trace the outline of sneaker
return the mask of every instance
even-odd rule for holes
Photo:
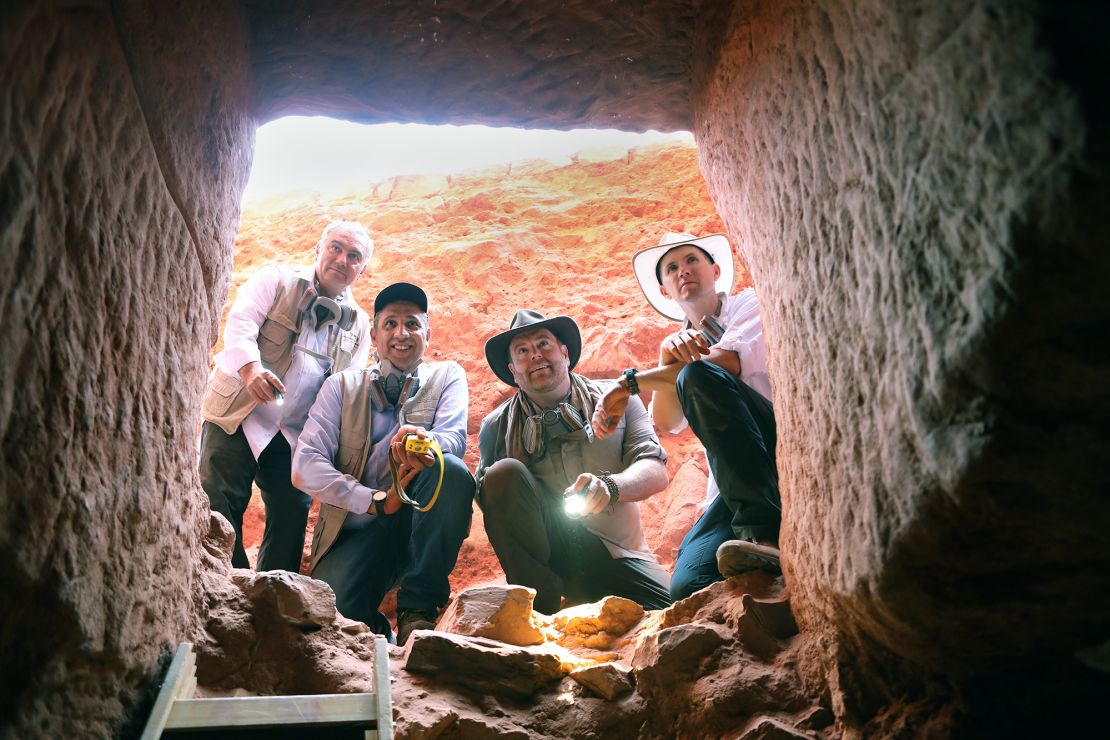
[[[435,615],[424,610],[412,609],[399,610],[397,618],[397,645],[404,645],[413,631],[419,629],[435,629]]]
[[[781,574],[780,559],[780,551],[775,543],[736,539],[723,542],[717,549],[716,554],[719,572],[726,577],[759,569],[778,575]]]

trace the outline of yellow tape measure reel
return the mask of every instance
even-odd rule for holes
[[[427,453],[430,449],[438,459],[440,471],[438,481],[432,497],[427,506],[423,507],[415,500],[409,497],[399,480],[399,468],[392,455],[388,455],[391,476],[399,497],[405,504],[409,505],[423,513],[429,511],[435,504],[440,492],[445,472],[445,464],[441,447],[435,440],[429,437],[423,439],[411,434],[405,437],[404,442],[406,451],[419,455]]]

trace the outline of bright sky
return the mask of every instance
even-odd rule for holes
[[[532,159],[545,159],[557,163],[569,162],[570,155],[586,149],[617,147],[624,148],[667,141],[694,142],[690,132],[662,133],[654,131],[638,134],[613,130],[582,129],[567,131],[487,127],[478,125],[456,126],[431,126],[415,124],[366,125],[320,117],[287,117],[264,125],[257,131],[255,155],[250,179],[243,197],[245,202],[299,189],[337,195],[395,175],[448,174]]]

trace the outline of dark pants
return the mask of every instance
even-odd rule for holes
[[[686,419],[706,450],[709,464],[721,493],[684,538],[675,565],[670,592],[675,599],[684,598],[708,584],[721,579],[716,566],[716,549],[725,540],[736,538],[778,542],[781,508],[775,459],[776,431],[772,403],[724,370],[706,360],[687,364],[677,377],[676,388]]]
[[[475,487],[474,479],[462,461],[453,455],[444,455],[444,478],[438,499],[430,510],[423,513],[404,505],[396,514],[376,516],[363,527],[342,530],[336,541],[313,568],[310,576],[327,582],[335,592],[337,610],[347,618],[365,622],[378,634],[391,635],[390,623],[379,610],[380,603],[388,590],[399,583],[397,610],[418,609],[435,615],[450,597],[449,575],[454,568],[461,545],[469,533]],[[410,496],[423,505],[430,501],[439,478],[438,462],[418,474],[407,489]]]
[[[487,469],[482,486],[481,504],[487,533],[510,584],[524,585],[535,589],[534,609],[548,615],[559,610],[562,595],[576,603],[593,602],[611,594],[627,598],[648,609],[662,609],[670,604],[667,572],[653,560],[612,557],[602,541],[583,527],[582,520],[568,518],[563,510],[561,498],[547,493],[542,485],[520,461],[507,457],[496,462]]]
[[[304,545],[305,533],[311,497],[297,489],[291,484],[291,450],[283,434],[277,433],[256,461],[241,427],[230,437],[217,425],[205,421],[202,426],[199,470],[202,486],[209,498],[211,509],[220,513],[232,523],[236,536],[231,565],[238,568],[248,568],[249,564],[242,543],[242,521],[252,493],[252,483],[257,482],[265,505],[265,527],[257,564],[257,571],[276,570],[299,571]]]

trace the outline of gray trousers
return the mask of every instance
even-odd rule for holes
[[[546,491],[544,487],[520,461],[507,457],[488,467],[482,483],[480,502],[488,536],[510,584],[529,586],[537,591],[533,608],[547,615],[559,610],[562,595],[575,604],[596,601],[609,594],[634,600],[646,609],[660,609],[670,605],[668,574],[656,561],[630,558],[613,558],[601,540],[586,529],[581,520],[568,518],[563,510],[561,498]]]
[[[311,497],[294,487],[291,482],[291,451],[284,435],[278,432],[256,461],[241,427],[232,435],[228,435],[218,426],[206,421],[202,425],[199,471],[202,487],[208,495],[211,509],[224,515],[234,526],[236,537],[231,564],[238,568],[248,568],[249,564],[242,542],[242,521],[252,493],[252,483],[257,482],[265,505],[265,527],[257,564],[257,571],[280,570],[299,572]]]

